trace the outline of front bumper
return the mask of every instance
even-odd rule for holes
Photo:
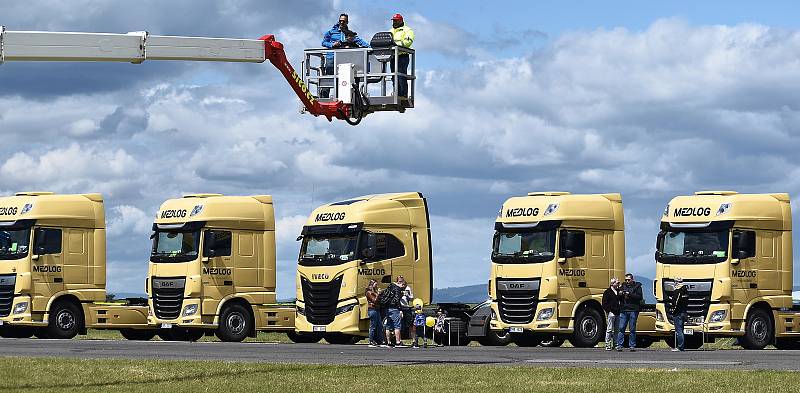
[[[744,331],[737,328],[731,321],[731,313],[730,306],[726,304],[710,304],[708,313],[704,319],[708,320],[709,316],[716,311],[725,311],[726,315],[724,319],[718,322],[696,323],[689,324],[689,322],[685,322],[684,330],[690,330],[694,333],[703,333],[710,336],[739,336],[744,335]],[[661,316],[656,318],[655,331],[665,335],[674,334],[675,328],[671,321],[667,317],[666,308],[663,302],[656,305],[656,313]]]
[[[355,302],[356,307],[352,310],[334,316],[333,322],[326,325],[316,325],[309,322],[304,314],[296,311],[295,322],[295,330],[299,332],[308,333],[340,333],[354,335],[367,335],[361,328],[360,306]],[[337,308],[349,305],[355,303],[352,299],[337,303]],[[305,304],[297,300],[296,307],[305,309]]]
[[[558,308],[556,302],[539,302],[532,322],[527,324],[514,324],[504,322],[499,316],[500,314],[497,302],[493,301],[491,305],[493,318],[491,319],[489,324],[490,330],[497,331],[509,331],[514,332],[516,329],[519,332],[548,333],[570,333],[573,329],[561,327],[558,320]],[[548,309],[553,309],[552,314],[548,319],[538,320],[538,317],[542,311]]]
[[[148,326],[155,328],[169,328],[178,327],[192,329],[215,329],[218,327],[217,320],[217,316],[213,315],[202,316],[201,299],[184,299],[180,316],[175,319],[163,319],[156,317],[152,311],[148,317]],[[196,305],[197,311],[193,314],[188,316],[184,316],[184,310],[191,305]],[[150,310],[152,310],[152,300],[150,303]]]

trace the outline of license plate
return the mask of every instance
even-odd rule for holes
[[[694,331],[695,330],[686,328],[683,331],[685,336],[686,335],[693,335]]]
[[[314,331],[312,332],[325,332],[326,330],[326,326],[313,326],[312,330]]]
[[[170,323],[162,323],[161,326],[161,328],[166,329],[170,329],[174,326]]]
[[[512,333],[521,333],[523,332],[523,328],[519,327],[510,327],[509,331]]]

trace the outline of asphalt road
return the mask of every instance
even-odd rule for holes
[[[663,349],[645,349],[634,352],[608,352],[601,349],[495,347],[442,347],[417,349],[407,348],[370,348],[365,345],[289,344],[252,343],[131,341],[10,339],[0,339],[0,353],[4,356],[36,356],[75,358],[193,360],[220,360],[254,362],[323,364],[431,364],[506,365],[546,367],[585,367],[695,369],[760,369],[800,371],[800,351],[765,350],[761,351],[731,350],[690,351],[676,353]]]

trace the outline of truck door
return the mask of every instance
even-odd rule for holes
[[[236,257],[232,257],[233,232],[220,230],[206,230],[204,233],[202,277],[203,291],[203,297],[202,314],[214,314],[221,299],[234,291],[234,274],[233,269]],[[237,249],[236,256],[240,253],[243,249]],[[252,254],[252,246],[247,253]],[[257,276],[254,271],[253,276]]]
[[[732,255],[729,257],[733,260],[738,260],[738,263],[731,263],[731,284],[734,295],[738,300],[746,304],[751,299],[757,295],[759,286],[758,277],[761,273],[758,270],[758,266],[756,254],[757,249],[756,244],[756,232],[748,230],[734,230],[732,236]]]
[[[63,230],[66,241],[66,246],[63,255],[63,275],[65,286],[68,288],[78,285],[91,283],[89,276],[90,272],[88,253],[88,238],[86,230],[69,228]]]
[[[367,244],[369,249],[374,249],[374,256],[362,259],[362,263],[359,268],[358,275],[359,276],[357,293],[363,294],[363,290],[370,279],[375,279],[379,284],[379,288],[384,289],[392,282],[395,275],[400,273],[395,272],[394,269],[400,260],[406,257],[406,251],[402,241],[395,234],[389,233],[367,233],[366,238]],[[413,277],[406,277],[413,290]]]
[[[34,293],[35,291],[34,306],[35,309],[43,309],[52,295],[56,293],[64,290],[64,284],[62,250],[62,230],[53,228],[36,228],[34,232],[34,242],[32,268],[31,277],[34,284]]]
[[[559,262],[558,273],[559,289],[561,296],[560,312],[569,309],[570,311],[578,298],[589,294],[589,290],[587,280],[588,269],[586,251],[587,240],[591,238],[584,231],[576,230],[567,230],[565,229],[560,231],[559,238]]]

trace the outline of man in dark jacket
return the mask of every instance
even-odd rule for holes
[[[643,298],[642,285],[635,281],[632,274],[628,273],[625,276],[625,281],[621,287],[622,295],[622,304],[618,324],[617,343],[616,350],[622,352],[625,336],[626,325],[630,332],[628,340],[630,351],[635,351],[636,341],[636,326],[641,302]]]
[[[325,32],[321,44],[324,48],[339,49],[358,47],[369,47],[369,43],[357,36],[357,33],[351,31],[348,26],[349,20],[349,16],[343,13],[339,17],[339,22],[329,30]],[[323,68],[323,75],[334,75],[334,56],[333,52],[327,52]],[[320,88],[320,96],[328,98],[330,89],[328,88]]]
[[[684,323],[687,318],[688,304],[688,289],[683,283],[682,278],[675,278],[674,289],[668,301],[669,309],[667,314],[672,316],[672,320],[675,330],[675,347],[672,351],[684,351]]]
[[[605,342],[605,350],[609,351],[613,349],[616,338],[617,326],[617,318],[619,315],[621,308],[621,298],[620,283],[617,278],[611,278],[610,287],[605,290],[602,299],[602,306],[607,315],[607,320]]]

